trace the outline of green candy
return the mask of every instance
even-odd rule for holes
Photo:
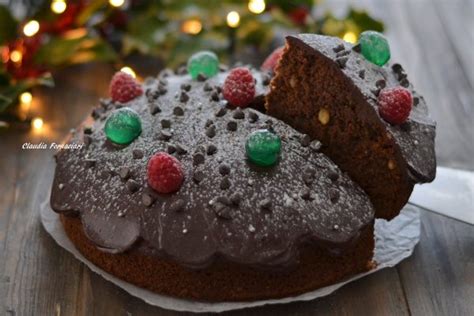
[[[361,49],[361,54],[369,61],[379,66],[382,66],[386,64],[390,58],[390,48],[387,40],[381,33],[374,31],[366,31],[360,34],[359,42]]]
[[[215,76],[219,71],[219,62],[218,58],[214,52],[208,51],[202,51],[192,55],[189,59],[187,65],[187,69],[192,78],[192,79],[196,79],[199,74],[203,74],[208,78]]]
[[[140,135],[142,130],[140,117],[135,111],[127,107],[126,107],[115,110],[107,119],[104,130],[106,136],[111,142],[122,145],[126,145],[129,144],[136,138]]]
[[[261,129],[251,133],[246,142],[246,152],[247,156],[251,162],[259,166],[270,166],[276,163],[278,159],[281,149],[281,141],[279,136],[265,129]]]

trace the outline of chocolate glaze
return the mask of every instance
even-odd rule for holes
[[[367,195],[319,151],[320,144],[299,133],[284,123],[249,108],[241,110],[230,107],[222,99],[220,88],[226,77],[226,71],[205,81],[192,81],[189,75],[175,75],[166,70],[156,79],[145,80],[144,88],[145,94],[126,104],[115,104],[110,101],[103,101],[101,114],[97,115],[91,129],[86,127],[87,135],[80,131],[71,135],[70,143],[83,142],[85,135],[89,144],[80,150],[63,150],[56,154],[57,164],[51,197],[52,208],[57,212],[80,217],[87,235],[101,250],[116,253],[126,251],[132,248],[147,254],[170,258],[185,266],[198,269],[207,266],[218,256],[239,263],[270,268],[285,267],[298,262],[298,249],[307,242],[334,252],[342,251],[352,243],[363,229],[373,221],[374,211]],[[147,186],[146,166],[149,157],[159,151],[172,152],[183,165],[185,180],[179,191],[172,194],[158,194]],[[279,162],[271,168],[261,168],[247,162],[245,151],[245,140],[250,133],[258,129],[271,127],[282,139],[282,150]],[[103,131],[105,120],[115,107],[129,106],[138,112],[142,120],[142,134],[128,146],[116,146],[107,141]],[[262,74],[253,70],[258,85],[254,107],[261,107],[267,86],[262,84]],[[236,130],[227,128],[230,122],[237,126]],[[176,115],[176,107],[180,107],[183,111]],[[181,96],[185,90],[187,97]]]
[[[327,57],[337,63],[345,75],[351,80],[371,106],[399,147],[402,157],[407,163],[409,175],[413,182],[430,182],[435,178],[436,170],[436,160],[434,146],[436,123],[430,118],[427,105],[423,97],[415,91],[403,69],[399,64],[388,64],[382,67],[373,64],[365,59],[358,51],[358,47],[337,38],[312,34],[302,34],[295,36],[289,36],[288,40],[297,40]],[[383,87],[395,87],[403,86],[410,90],[414,99],[414,105],[407,121],[401,125],[392,125],[380,118],[378,111],[377,94]]]

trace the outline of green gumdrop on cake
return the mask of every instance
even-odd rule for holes
[[[140,135],[142,130],[141,121],[139,115],[133,110],[129,108],[125,107],[116,110],[111,114],[107,120],[105,125],[104,130],[106,136],[111,142],[122,145],[126,145],[129,144]]]
[[[250,134],[246,142],[246,153],[249,160],[253,163],[259,166],[270,166],[276,163],[278,160],[281,149],[281,140],[279,136],[268,130],[264,129],[262,130],[258,130]]]
[[[187,65],[187,69],[189,74],[191,75],[192,79],[196,79],[200,73],[208,78],[215,76],[219,71],[219,62],[218,58],[216,54],[210,51],[202,51],[192,55],[189,59]]]
[[[359,38],[359,42],[361,49],[361,54],[369,61],[379,66],[382,66],[386,64],[390,58],[390,48],[387,40],[384,35],[378,32],[372,31],[366,31],[361,33]]]

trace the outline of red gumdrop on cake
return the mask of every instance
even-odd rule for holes
[[[180,161],[174,157],[164,152],[158,152],[152,156],[148,162],[147,170],[148,182],[151,188],[160,193],[170,193],[179,190],[184,179],[184,173]]]
[[[284,46],[283,46],[276,48],[265,60],[261,66],[261,70],[268,71],[272,71],[274,72],[277,65],[282,56],[284,50]]]
[[[408,89],[401,87],[395,87],[393,88],[386,88],[382,90],[379,94],[378,98],[379,112],[380,116],[386,121],[394,125],[399,125],[405,122],[408,118],[412,108],[413,100],[411,93]]]
[[[132,76],[121,71],[118,71],[113,77],[110,83],[109,88],[109,92],[112,100],[124,103],[129,101],[143,94],[143,91],[139,83]]]
[[[232,70],[227,77],[224,83],[223,88],[223,95],[226,100],[232,105],[239,107],[246,107],[254,100],[255,94],[255,80],[250,70],[244,67],[239,67]]]

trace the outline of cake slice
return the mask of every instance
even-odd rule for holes
[[[368,193],[376,209],[376,217],[390,219],[397,215],[408,200],[415,183],[431,182],[434,178],[436,166],[434,148],[435,122],[429,118],[427,107],[423,98],[413,90],[402,67],[398,64],[382,67],[370,62],[360,53],[361,48],[360,44],[354,46],[337,38],[310,34],[287,37],[286,46],[271,83],[271,90],[266,99],[267,114],[283,120],[301,132],[321,141],[323,145],[322,150],[344,171]],[[395,87],[405,89],[411,93],[413,104],[409,117],[403,124],[392,124],[380,117],[378,96],[383,89]]]

